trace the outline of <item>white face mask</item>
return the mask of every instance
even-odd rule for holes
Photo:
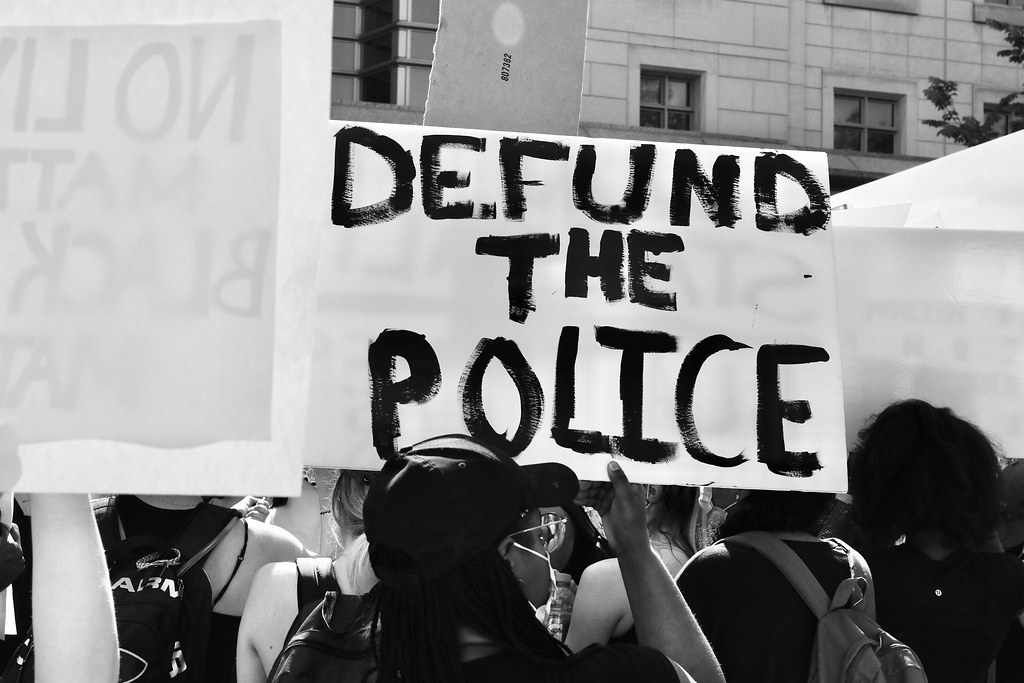
[[[548,580],[547,597],[542,606],[546,604],[550,599],[554,589],[555,583],[555,572],[551,565],[549,556],[528,548],[513,541],[513,547],[532,556],[537,559],[544,562],[547,568]],[[539,609],[531,600],[530,604],[536,609]]]

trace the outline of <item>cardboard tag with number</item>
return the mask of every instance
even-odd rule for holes
[[[441,3],[439,24],[424,120],[424,125],[574,135],[578,129],[583,78],[588,0],[513,0],[502,2],[474,0],[445,0]]]

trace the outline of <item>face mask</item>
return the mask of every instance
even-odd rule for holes
[[[550,562],[550,557],[519,544],[513,541],[513,547],[531,556],[535,559],[544,563],[546,567],[546,572],[548,577],[547,596],[545,603],[549,601],[554,588],[555,582],[554,570]],[[531,600],[531,606],[535,607]]]

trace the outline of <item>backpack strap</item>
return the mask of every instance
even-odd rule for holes
[[[170,544],[179,551],[184,562],[179,570],[179,574],[184,574],[193,566],[202,564],[208,554],[231,530],[236,522],[240,521],[241,515],[240,511],[200,502],[191,518],[177,538]]]
[[[817,618],[823,617],[830,609],[832,602],[819,582],[798,555],[775,535],[760,531],[738,533],[723,540],[725,544],[736,544],[754,549],[772,562],[791,583]]]
[[[295,560],[297,571],[297,605],[300,610],[305,606],[314,601],[319,602],[330,591],[341,591],[336,578],[333,561],[330,557],[318,557],[314,558],[300,557]]]
[[[837,543],[847,552],[851,569],[851,576],[862,578],[864,582],[862,587],[863,601],[857,605],[872,619],[876,619],[875,599],[872,576],[870,568],[864,557],[851,546],[841,539],[833,537],[829,539]]]
[[[117,496],[106,496],[91,500],[94,517],[96,520],[103,548],[111,548],[123,539],[123,532],[117,512]]]
[[[334,591],[326,593],[323,602],[323,616],[329,628],[336,633],[344,633],[350,630],[362,611],[366,600],[366,596],[344,595]]]

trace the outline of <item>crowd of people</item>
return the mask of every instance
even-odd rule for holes
[[[280,502],[252,496],[236,501],[170,496],[118,495],[115,510],[122,539],[146,534],[172,544],[200,508],[233,508],[200,564],[213,607],[203,662],[190,661],[192,680],[247,683],[292,680],[364,680],[384,683],[442,681],[670,681],[786,683],[809,680],[818,619],[779,566],[747,539],[752,533],[769,537],[797,557],[830,597],[853,576],[861,578],[860,608],[917,655],[930,683],[1004,683],[1024,680],[1024,461],[1005,459],[985,433],[948,409],[915,399],[893,402],[863,425],[849,459],[849,495],[769,490],[726,491],[630,483],[627,462],[609,461],[606,482],[585,482],[559,463],[520,466],[494,446],[461,434],[441,436],[419,443],[384,463],[381,472],[341,471],[334,482],[306,480],[302,497]],[[33,495],[16,520],[0,520],[0,587],[13,589],[21,636],[31,627],[36,682],[117,682],[119,663],[115,609],[94,503],[86,495]],[[293,655],[297,647],[320,637],[345,645],[341,663]],[[551,600],[556,573],[572,576],[572,615]],[[0,654],[18,667],[13,650],[22,638],[9,638]]]

